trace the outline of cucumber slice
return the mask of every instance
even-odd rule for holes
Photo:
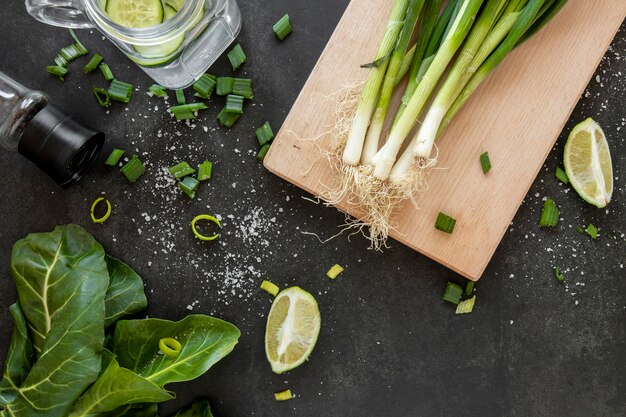
[[[134,49],[144,58],[149,59],[154,58],[167,57],[178,49],[185,39],[185,34],[183,33],[177,37],[163,44],[150,46],[134,46]],[[174,8],[166,4],[165,6],[164,21],[171,19],[177,12]],[[152,65],[156,65],[153,62]]]
[[[165,0],[166,5],[168,5],[172,7],[176,10],[180,10],[186,1],[187,0]]]
[[[108,0],[106,6],[106,13],[112,21],[123,26],[131,28],[142,28],[155,26],[163,22],[164,16],[164,8],[161,0]]]

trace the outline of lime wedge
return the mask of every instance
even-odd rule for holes
[[[317,302],[311,294],[298,287],[290,287],[280,292],[273,302],[267,321],[265,340],[266,355],[273,371],[279,374],[295,368],[304,362],[310,355],[315,345],[320,331],[321,319]]]
[[[589,118],[574,127],[570,134],[564,150],[564,167],[574,189],[587,202],[602,209],[610,202],[613,190],[613,177],[611,157],[609,147],[604,132],[593,119]]]

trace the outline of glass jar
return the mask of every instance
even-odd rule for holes
[[[229,46],[239,33],[241,26],[241,17],[239,8],[235,0],[187,0],[168,19],[155,26],[143,28],[130,28],[122,26],[110,20],[105,10],[107,0],[26,0],[27,11],[39,21],[52,25],[70,28],[96,28],[138,65],[157,83],[171,89],[186,88],[195,82]],[[171,7],[162,2],[164,8]]]

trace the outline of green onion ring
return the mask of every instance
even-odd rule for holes
[[[182,349],[182,345],[176,339],[169,337],[165,338],[159,339],[159,349],[167,356],[174,359],[178,357]]]
[[[205,214],[202,214],[197,216],[192,220],[191,224],[192,230],[195,236],[199,239],[205,241],[211,241],[216,239],[221,235],[217,234],[211,236],[205,236],[199,233],[196,228],[196,223],[200,220],[208,220],[214,223],[221,228],[221,224],[219,220],[213,216]]]
[[[112,208],[110,203],[107,198],[101,197],[97,199],[96,199],[93,203],[90,210],[90,215],[93,222],[93,223],[100,224],[98,223],[103,223],[110,217],[112,210]],[[96,218],[94,214],[97,206],[101,201],[105,201],[107,205],[107,210],[103,217],[97,218]]]

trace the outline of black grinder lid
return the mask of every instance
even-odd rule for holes
[[[104,134],[86,126],[53,105],[49,105],[36,114],[24,129],[18,145],[18,151],[33,162],[62,187],[67,187],[79,180],[91,164],[97,157],[104,143]]]

